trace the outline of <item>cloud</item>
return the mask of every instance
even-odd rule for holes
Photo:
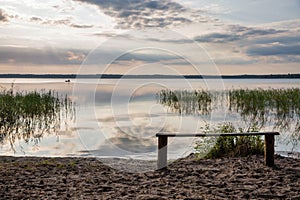
[[[271,29],[273,28],[269,29],[262,29],[258,28],[260,29],[254,28],[248,28],[248,30],[241,34],[244,36],[258,36],[271,35],[287,32],[286,30],[281,30]]]
[[[88,28],[92,28],[95,26],[91,25],[79,24],[71,23],[73,22],[69,19],[63,19],[53,20],[45,19],[45,20],[39,17],[34,16],[29,19],[30,22],[35,22],[45,25],[62,25],[71,27],[76,28],[81,28],[83,29]]]
[[[269,37],[257,38],[255,41],[256,44],[273,44],[277,43],[284,44],[293,44],[300,43],[300,33],[296,34],[293,34],[277,36]]]
[[[7,22],[8,20],[8,16],[1,8],[0,10],[0,22]]]
[[[0,63],[14,64],[47,65],[68,65],[81,64],[89,54],[89,50],[58,49],[44,48],[46,49],[27,47],[10,46],[4,45],[6,46],[0,46]],[[146,63],[150,63],[168,61],[176,59],[179,59],[178,56],[167,53],[161,52],[154,52],[144,51],[130,52],[124,55],[123,52],[113,48],[114,49],[98,49],[93,51],[93,54],[90,55],[88,61],[84,64],[89,65],[94,65],[103,64],[103,57],[114,55],[123,55],[115,59],[113,64],[121,64],[128,61],[129,62],[138,61]]]
[[[300,39],[299,21],[286,21],[285,22],[265,24],[258,26],[245,26],[237,24],[222,24],[223,29],[222,30],[203,35],[199,35],[194,38],[195,41],[209,44],[211,48],[209,49],[214,53],[211,53],[214,60],[217,64],[232,65],[243,65],[263,63],[265,64],[276,63],[295,63],[299,62],[300,48]]]
[[[187,8],[178,3],[167,0],[109,0],[111,1],[103,0],[73,0],[75,1],[87,3],[92,4],[97,6],[107,15],[116,19],[117,26],[115,27],[124,29],[133,28],[158,27],[168,27],[195,22],[205,21],[203,17],[198,13]]]
[[[170,53],[165,53],[162,51],[157,51],[154,53],[153,53],[145,51],[143,52],[131,52],[124,55],[118,58],[117,61],[129,61],[133,60],[138,61],[151,62],[151,63],[155,62],[166,61],[180,58],[178,56],[169,54]]]
[[[68,55],[67,60],[72,61],[81,61],[81,62],[85,59],[86,55],[83,53],[79,52],[77,53],[73,51],[68,51],[67,54]]]
[[[125,38],[125,37],[127,38],[131,36],[124,34],[119,34],[112,32],[100,32],[98,33],[94,33],[90,35],[94,36],[108,38],[119,37],[117,38],[121,37]]]
[[[238,40],[240,40],[240,36],[235,34],[219,33],[213,33],[209,34],[201,36],[197,36],[193,39],[198,42],[213,43],[221,43],[230,42]]]
[[[273,36],[277,34],[289,32],[286,30],[278,30],[270,28],[266,28],[266,29],[258,27],[249,27],[238,25],[229,25],[228,28],[224,24],[224,29],[226,29],[223,33],[217,32],[199,36],[194,37],[194,40],[198,42],[213,43],[224,43],[237,41],[249,39],[254,37],[269,36],[269,35]]]
[[[54,25],[67,25],[67,26],[71,24],[71,21],[68,19],[61,19],[57,20],[45,20],[41,23],[43,24]]]
[[[18,65],[19,64],[43,65],[66,65],[81,64],[83,60],[88,53],[83,51],[78,50],[74,50],[52,49],[42,49],[27,47],[16,47],[0,46],[0,63],[14,64]]]
[[[122,33],[123,34],[119,34],[112,32],[98,32],[100,33],[96,33],[90,34],[90,35],[99,37],[120,39],[131,40],[143,40],[148,42],[165,43],[180,44],[184,44],[193,43],[194,41],[194,40],[187,38],[182,38],[184,37],[178,38],[173,38],[163,39],[159,37],[155,37],[155,34],[151,35],[148,35],[144,37],[136,37],[137,35],[126,34]]]
[[[43,20],[41,18],[37,17],[31,17],[30,20],[32,22],[42,22]]]
[[[85,29],[88,28],[92,28],[95,26],[91,25],[85,25],[73,24],[73,23],[69,25],[70,27],[77,28]]]
[[[275,45],[267,46],[256,46],[252,47],[247,50],[247,53],[252,56],[269,56],[288,55],[300,55],[300,44],[292,45],[287,45],[277,44],[273,44]]]
[[[181,44],[185,44],[192,43],[195,42],[191,39],[185,38],[171,39],[167,39],[151,38],[146,38],[145,40],[152,42],[162,42],[166,43]]]
[[[276,63],[293,62],[299,62],[300,48],[300,38],[299,21],[286,21],[284,22],[268,24],[273,28],[265,30],[251,30],[246,36],[250,39],[244,43],[245,47],[244,50],[246,54],[252,58],[256,56],[259,59],[264,62]],[[251,37],[247,36],[251,35]]]

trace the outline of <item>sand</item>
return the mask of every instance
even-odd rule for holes
[[[30,157],[8,157],[4,156],[0,157],[0,198],[3,199],[300,199],[300,160],[278,156],[276,156],[275,161],[276,166],[271,168],[263,165],[263,156],[255,156],[240,158],[231,158],[200,160],[195,160],[194,156],[191,155],[187,157],[171,163],[168,169],[153,171],[149,171],[144,173],[130,173],[118,170],[105,165],[95,158],[52,158]],[[118,160],[118,164],[122,165],[122,160]],[[133,161],[132,168],[136,165]]]

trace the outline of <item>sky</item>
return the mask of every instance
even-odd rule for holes
[[[181,74],[269,74],[300,73],[300,0],[196,0],[53,0],[49,1],[27,0],[0,0],[0,73],[66,74],[83,73],[146,73],[150,74],[165,73],[173,73],[168,70],[163,70],[167,67]]]

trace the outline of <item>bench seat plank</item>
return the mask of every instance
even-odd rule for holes
[[[173,133],[161,132],[156,134],[156,137],[162,136],[173,137],[209,137],[226,136],[255,136],[272,135],[278,135],[281,133],[277,132],[258,132],[240,133],[209,133],[205,134],[201,133]]]
[[[280,133],[278,132],[266,132],[234,133],[209,133],[205,134],[201,133],[175,133],[161,132],[156,134],[156,137],[158,137],[158,160],[157,165],[158,169],[161,169],[167,167],[167,155],[168,137],[213,137],[240,136],[265,136],[264,154],[265,160],[265,165],[270,166],[270,167],[274,166],[274,136],[276,135],[280,135]]]

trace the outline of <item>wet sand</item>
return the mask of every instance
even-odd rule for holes
[[[103,164],[98,160],[94,158],[52,158],[30,157],[8,157],[4,156],[0,157],[0,198],[3,199],[300,199],[300,160],[276,156],[275,161],[276,166],[272,168],[263,166],[263,156],[255,156],[240,158],[231,158],[200,160],[195,160],[194,156],[192,155],[171,163],[168,169],[138,173],[130,173],[115,169]],[[132,162],[130,167],[134,168],[136,163]],[[122,160],[118,160],[117,164],[122,165]],[[150,162],[151,165],[156,162]]]

